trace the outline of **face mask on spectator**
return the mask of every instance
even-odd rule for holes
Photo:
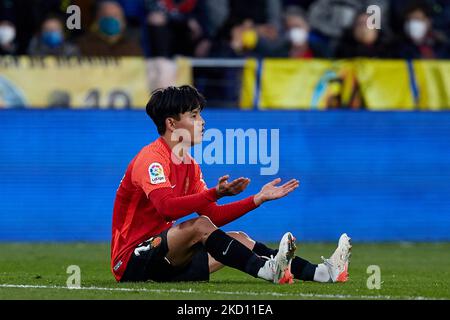
[[[16,31],[14,27],[7,25],[3,25],[5,26],[0,26],[0,45],[6,45],[10,43],[14,40],[16,35]]]
[[[59,31],[44,31],[42,35],[42,39],[45,44],[51,48],[53,48],[57,47],[61,45],[63,41],[63,36],[61,32]]]
[[[412,19],[412,20],[407,21],[405,25],[405,31],[408,36],[413,40],[418,42],[422,40],[425,36],[427,32],[427,23],[421,20],[416,19]]]
[[[293,28],[289,30],[289,38],[293,45],[298,46],[304,45],[307,42],[308,38],[308,33],[305,29],[301,28]]]
[[[121,24],[119,20],[113,17],[104,17],[100,19],[99,24],[99,28],[102,33],[108,36],[115,36],[120,34],[121,30]]]

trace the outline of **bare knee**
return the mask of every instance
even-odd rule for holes
[[[217,229],[217,228],[212,222],[210,218],[206,216],[199,216],[198,218],[194,219],[194,228],[201,230],[215,228],[213,229]]]
[[[251,239],[245,232],[239,231],[231,231],[226,233],[232,237],[237,238],[243,238],[248,239],[252,240]]]
[[[237,240],[243,244],[247,247],[251,249],[253,249],[254,245],[255,245],[255,241],[250,238],[247,234],[241,231],[230,231],[232,232],[227,232],[228,235]]]
[[[209,217],[205,216],[200,216],[194,220],[192,227],[193,227],[193,231],[195,239],[198,242],[202,242],[206,241],[206,240],[212,232],[216,230],[217,228],[212,222]]]

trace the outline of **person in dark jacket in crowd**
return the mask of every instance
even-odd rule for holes
[[[198,0],[150,0],[146,2],[147,17],[146,22],[148,26],[148,38],[150,49],[150,56],[171,58],[176,55],[194,56],[195,48],[202,38],[204,31],[197,18],[197,12]]]
[[[397,53],[397,58],[410,59],[443,59],[450,58],[449,43],[448,38],[442,33],[434,29],[431,20],[429,8],[421,3],[412,4],[405,12],[404,17],[404,30],[402,37],[398,40]]]
[[[113,57],[128,56],[142,56],[142,50],[139,44],[136,40],[125,37],[125,32],[127,26],[123,10],[119,3],[115,1],[103,1],[98,4],[96,19],[91,31],[80,38],[77,42],[83,56],[109,56]]]
[[[0,19],[0,55],[15,55],[17,51],[17,46],[15,41],[16,37],[16,28],[12,21]]]
[[[335,55],[336,58],[351,58],[358,57],[381,58],[388,58],[392,53],[389,48],[389,44],[383,33],[382,29],[369,28],[367,23],[369,18],[369,15],[365,13],[361,13],[357,17],[353,26],[345,33],[336,50]]]
[[[74,56],[79,55],[79,51],[76,46],[66,41],[64,33],[63,21],[57,15],[50,15],[43,21],[40,32],[34,36],[30,43],[28,54],[32,56],[44,56],[48,55],[59,56]]]

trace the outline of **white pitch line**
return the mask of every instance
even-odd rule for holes
[[[125,288],[90,287],[71,288],[63,286],[28,285],[8,284],[0,284],[0,288],[20,288],[43,289],[55,289],[78,290],[107,291],[138,292],[161,293],[179,293],[208,294],[259,296],[290,297],[318,298],[329,299],[374,299],[389,300],[393,299],[406,300],[446,300],[441,298],[423,297],[419,296],[415,297],[407,296],[388,296],[378,295],[374,296],[366,295],[344,295],[322,294],[292,293],[261,292],[221,291],[208,290],[206,291],[198,291],[190,289],[185,290],[181,289],[167,289]]]

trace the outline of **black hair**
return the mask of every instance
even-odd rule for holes
[[[427,17],[431,17],[432,15],[432,9],[428,2],[424,0],[415,0],[417,1],[413,1],[404,9],[403,16],[403,20],[406,20],[409,15],[415,11],[419,10],[423,12]]]
[[[308,18],[306,13],[304,9],[301,7],[297,5],[290,5],[286,7],[283,14],[285,19],[288,16],[296,16],[300,17],[306,21],[308,21]]]
[[[184,85],[179,87],[172,86],[165,88],[158,89],[152,92],[152,96],[146,106],[146,112],[156,125],[158,133],[162,136],[166,130],[165,120],[170,117],[172,117],[178,120],[180,119],[179,115],[197,109],[203,110],[206,104],[206,101],[202,94],[194,87],[188,85]]]
[[[64,32],[65,22],[65,21],[64,17],[60,14],[56,12],[50,12],[50,13],[44,16],[40,21],[40,29],[42,32],[43,24],[49,20],[58,20],[61,25]]]
[[[123,9],[121,10],[124,10],[122,4],[117,0],[97,0],[94,5],[93,8],[94,17],[98,16],[99,13],[103,5],[108,3],[112,3],[117,5]]]

